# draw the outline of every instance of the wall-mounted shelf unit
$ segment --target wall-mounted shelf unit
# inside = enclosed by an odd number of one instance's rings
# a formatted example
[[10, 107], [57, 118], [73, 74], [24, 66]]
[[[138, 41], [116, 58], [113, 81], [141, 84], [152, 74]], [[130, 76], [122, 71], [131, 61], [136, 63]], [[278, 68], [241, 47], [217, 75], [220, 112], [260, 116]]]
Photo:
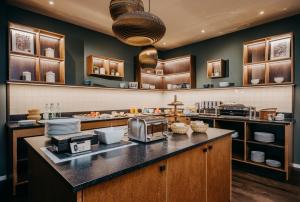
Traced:
[[26, 26], [14, 23], [9, 23], [9, 81], [21, 81], [25, 79], [23, 74], [30, 74], [32, 78], [26, 81], [29, 82], [46, 82], [46, 73], [51, 71], [55, 76], [54, 83], [58, 83], [65, 84], [65, 36], [63, 35], [36, 28]]
[[121, 81], [124, 77], [124, 62], [125, 61], [116, 59], [100, 56], [91, 55], [87, 57], [87, 75], [90, 76], [103, 78], [112, 79], [121, 79]]
[[226, 60], [220, 59], [216, 59], [218, 60], [213, 60], [207, 61], [207, 77], [212, 79], [217, 78], [222, 78], [226, 76], [225, 61]]
[[[156, 89], [168, 89], [168, 85], [181, 85], [188, 86], [191, 88], [196, 88], [195, 61], [195, 56], [189, 56], [185, 56], [163, 60], [159, 59], [158, 63], [155, 69], [141, 69], [137, 60], [136, 61], [136, 66], [137, 80], [139, 83], [141, 89], [143, 84], [147, 84], [154, 85]], [[158, 75], [158, 72], [163, 73]]]
[[[259, 79], [258, 85], [266, 85], [283, 84], [294, 83], [294, 56], [293, 33], [288, 33], [286, 34], [278, 35], [260, 39], [244, 43], [243, 52], [243, 86], [254, 85], [251, 81], [254, 79]], [[282, 82], [278, 82], [278, 79], [284, 80]]]

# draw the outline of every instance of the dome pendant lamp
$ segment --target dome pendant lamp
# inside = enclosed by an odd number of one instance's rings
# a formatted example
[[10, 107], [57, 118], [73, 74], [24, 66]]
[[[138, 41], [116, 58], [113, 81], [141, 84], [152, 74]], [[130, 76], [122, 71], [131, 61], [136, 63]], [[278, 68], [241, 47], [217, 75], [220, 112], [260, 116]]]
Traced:
[[156, 68], [158, 60], [158, 54], [156, 48], [152, 46], [146, 46], [148, 47], [143, 47], [141, 52], [139, 53], [138, 58], [140, 67], [144, 69], [152, 69]]

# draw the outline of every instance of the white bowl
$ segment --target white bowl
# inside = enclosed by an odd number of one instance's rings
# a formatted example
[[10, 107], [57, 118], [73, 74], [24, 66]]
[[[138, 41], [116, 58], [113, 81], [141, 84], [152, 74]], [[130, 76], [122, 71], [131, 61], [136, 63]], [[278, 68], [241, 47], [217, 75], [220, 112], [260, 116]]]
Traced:
[[234, 132], [233, 134], [232, 132], [232, 138], [234, 138], [234, 139], [239, 137], [239, 133], [238, 132]]
[[251, 84], [255, 85], [259, 84], [260, 80], [261, 79], [252, 79], [251, 82]]
[[153, 90], [154, 88], [155, 90], [155, 85], [150, 85], [150, 87], [149, 88]]
[[219, 86], [222, 87], [227, 87], [231, 84], [228, 82], [219, 82]]
[[110, 128], [106, 128], [96, 129], [94, 130], [95, 134], [99, 135], [99, 141], [105, 144], [110, 144], [117, 143], [121, 141], [125, 133], [125, 132], [124, 128], [116, 127], [108, 127]]
[[282, 83], [284, 81], [284, 77], [275, 77], [274, 80], [276, 83]]

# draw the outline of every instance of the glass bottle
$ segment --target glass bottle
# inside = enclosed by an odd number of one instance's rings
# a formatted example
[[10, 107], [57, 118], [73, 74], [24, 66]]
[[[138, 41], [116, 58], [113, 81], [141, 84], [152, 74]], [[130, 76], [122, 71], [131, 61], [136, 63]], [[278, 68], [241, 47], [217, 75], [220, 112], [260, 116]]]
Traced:
[[55, 114], [54, 103], [52, 103], [51, 102], [50, 107], [49, 119], [53, 119], [57, 116]]
[[61, 110], [60, 103], [57, 103], [56, 108], [56, 116], [57, 118], [61, 118]]
[[43, 118], [44, 120], [48, 120], [49, 118], [49, 109], [50, 111], [49, 106], [48, 104], [45, 104], [44, 113], [43, 114]]

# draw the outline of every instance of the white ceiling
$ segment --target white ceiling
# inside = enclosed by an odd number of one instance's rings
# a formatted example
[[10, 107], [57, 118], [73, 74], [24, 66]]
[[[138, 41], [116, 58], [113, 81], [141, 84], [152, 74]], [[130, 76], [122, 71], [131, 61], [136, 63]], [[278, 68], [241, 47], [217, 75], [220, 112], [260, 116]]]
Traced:
[[[151, 0], [151, 12], [159, 16], [165, 22], [167, 29], [166, 34], [162, 40], [155, 45], [161, 49], [170, 49], [222, 35], [285, 17], [300, 13], [300, 0]], [[84, 27], [111, 35], [113, 35], [111, 27], [113, 22], [109, 13], [109, 6], [110, 0], [53, 0], [54, 5], [49, 5], [49, 0], [8, 0], [8, 3], [13, 5], [39, 13], [65, 21]], [[146, 10], [148, 7], [148, 0], [143, 0]], [[262, 11], [264, 11], [263, 15], [258, 14]], [[205, 30], [204, 34], [201, 30]]]

